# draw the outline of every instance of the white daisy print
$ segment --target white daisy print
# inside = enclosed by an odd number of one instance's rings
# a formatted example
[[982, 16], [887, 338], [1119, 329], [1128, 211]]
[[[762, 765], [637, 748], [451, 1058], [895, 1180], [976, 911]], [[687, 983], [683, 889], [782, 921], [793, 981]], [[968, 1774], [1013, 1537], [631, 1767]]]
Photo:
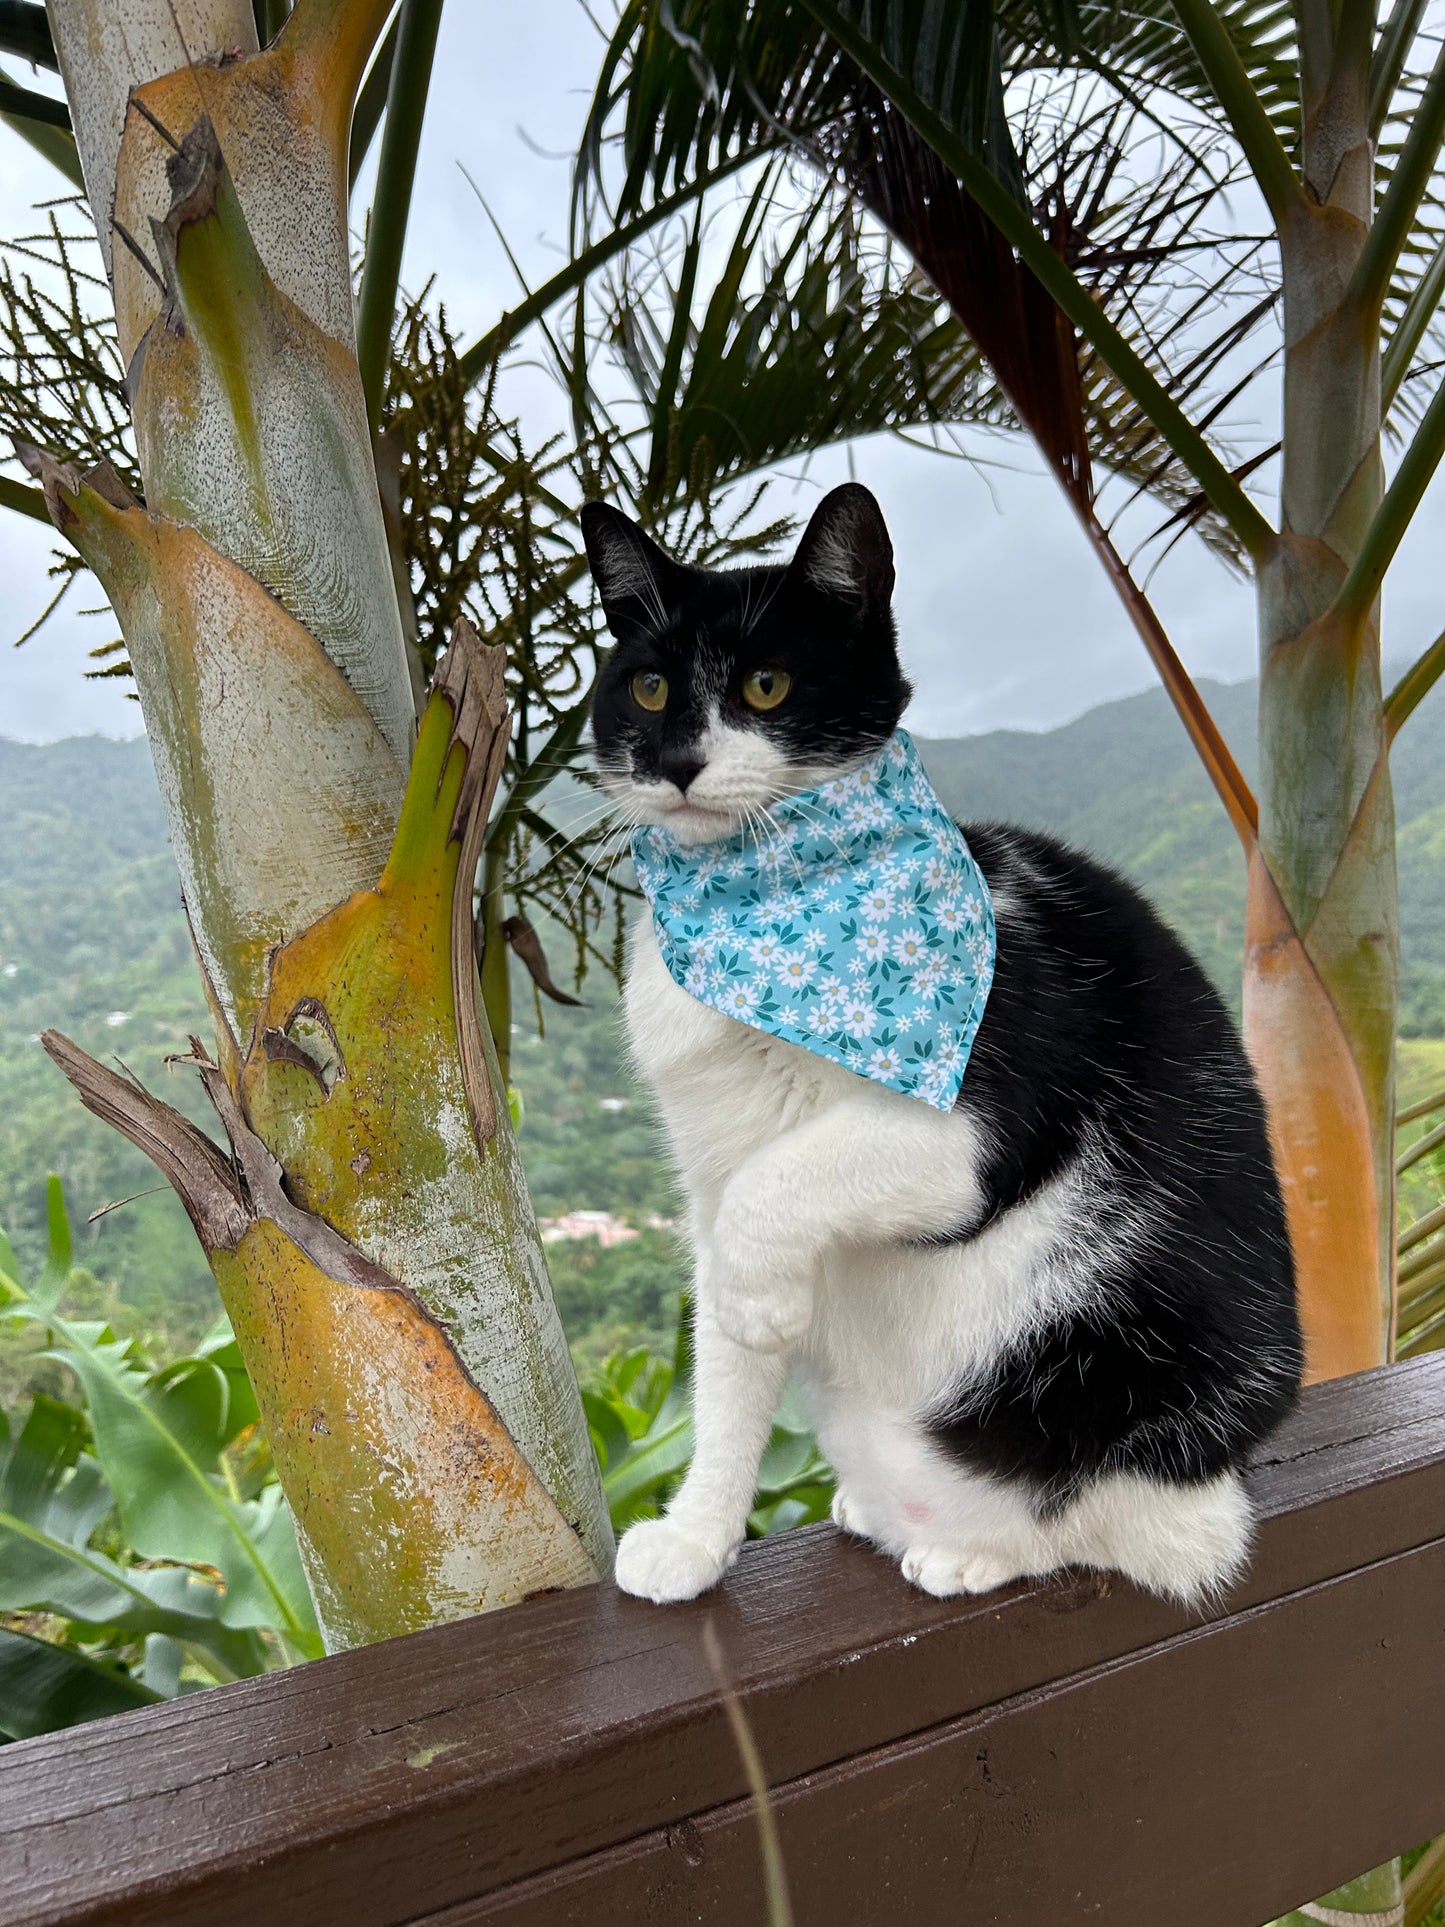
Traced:
[[887, 809], [884, 804], [872, 798], [860, 798], [847, 805], [843, 813], [845, 823], [850, 829], [861, 832], [883, 826], [887, 821]]
[[957, 1042], [941, 1042], [935, 1056], [935, 1064], [941, 1071], [950, 1072], [958, 1065], [962, 1054]]
[[927, 953], [927, 945], [923, 931], [916, 927], [909, 927], [899, 933], [892, 943], [892, 954], [897, 962], [903, 965], [912, 965], [921, 961]]
[[754, 1014], [761, 1000], [756, 983], [749, 981], [729, 983], [723, 995], [722, 1007], [727, 1014], [746, 1020]]
[[876, 1079], [882, 1081], [899, 1076], [902, 1071], [902, 1059], [896, 1047], [875, 1049], [868, 1061], [868, 1074]]
[[870, 1001], [855, 997], [845, 1004], [842, 1014], [843, 1027], [851, 1037], [861, 1039], [871, 1036], [878, 1026], [879, 1015]]
[[918, 1094], [937, 1108], [952, 1108], [946, 1102], [950, 1073], [937, 1067], [925, 1074]]
[[895, 889], [886, 885], [880, 885], [865, 892], [859, 900], [858, 909], [865, 921], [882, 923], [893, 915], [896, 898]]

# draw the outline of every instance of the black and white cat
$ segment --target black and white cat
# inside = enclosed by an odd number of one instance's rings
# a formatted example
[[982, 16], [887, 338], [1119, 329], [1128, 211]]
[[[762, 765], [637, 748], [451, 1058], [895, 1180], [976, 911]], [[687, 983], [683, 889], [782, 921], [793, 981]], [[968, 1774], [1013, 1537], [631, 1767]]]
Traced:
[[[1043, 835], [970, 824], [964, 834], [992, 894], [998, 933], [996, 976], [955, 1109], [944, 1113], [706, 1006], [672, 980], [645, 914], [634, 935], [625, 1007], [634, 1060], [655, 1091], [688, 1199], [696, 1302], [695, 1459], [665, 1518], [634, 1525], [617, 1554], [620, 1587], [659, 1602], [692, 1598], [718, 1581], [742, 1543], [770, 1421], [792, 1368], [838, 1480], [834, 1520], [899, 1559], [906, 1577], [935, 1595], [977, 1592], [1072, 1563], [1117, 1570], [1157, 1592], [1195, 1603], [1223, 1588], [1245, 1561], [1252, 1520], [1239, 1468], [1294, 1401], [1302, 1365], [1291, 1256], [1260, 1098], [1226, 1009], [1201, 970], [1132, 887]], [[738, 837], [767, 805], [859, 766], [889, 739], [911, 694], [895, 649], [892, 548], [874, 497], [850, 484], [822, 500], [790, 565], [717, 573], [677, 565], [622, 513], [597, 503], [582, 511], [588, 554], [615, 646], [599, 678], [592, 714], [599, 773], [624, 822], [662, 824], [687, 844]]]

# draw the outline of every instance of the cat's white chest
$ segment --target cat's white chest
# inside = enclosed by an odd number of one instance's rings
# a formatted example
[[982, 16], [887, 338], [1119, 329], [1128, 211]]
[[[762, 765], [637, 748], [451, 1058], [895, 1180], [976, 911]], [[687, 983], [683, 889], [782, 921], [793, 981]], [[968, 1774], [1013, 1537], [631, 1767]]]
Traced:
[[814, 1116], [857, 1082], [849, 1072], [792, 1044], [771, 1037], [698, 1001], [674, 981], [659, 953], [650, 915], [643, 915], [634, 931], [624, 1001], [627, 1032], [636, 1066], [655, 1092], [681, 1174], [697, 1204], [716, 1199], [728, 1177], [744, 1160], [779, 1135]]
[[637, 1066], [654, 1090], [689, 1202], [699, 1293], [707, 1291], [708, 1252], [723, 1191], [748, 1159], [755, 1190], [781, 1172], [790, 1188], [773, 1228], [780, 1256], [803, 1234], [815, 1240], [812, 1319], [794, 1354], [809, 1406], [840, 1469], [848, 1468], [856, 1441], [867, 1434], [871, 1458], [895, 1468], [887, 1483], [913, 1489], [918, 1468], [902, 1473], [876, 1443], [901, 1421], [911, 1452], [913, 1427], [1039, 1318], [1042, 1298], [1061, 1292], [1046, 1260], [1079, 1202], [1072, 1176], [1053, 1181], [1001, 1223], [966, 1241], [922, 1242], [969, 1218], [977, 1208], [982, 1141], [979, 1126], [966, 1110], [943, 1115], [785, 1041], [775, 1039], [704, 1005], [676, 984], [663, 961], [648, 916], [635, 931], [625, 998], [626, 1021]]

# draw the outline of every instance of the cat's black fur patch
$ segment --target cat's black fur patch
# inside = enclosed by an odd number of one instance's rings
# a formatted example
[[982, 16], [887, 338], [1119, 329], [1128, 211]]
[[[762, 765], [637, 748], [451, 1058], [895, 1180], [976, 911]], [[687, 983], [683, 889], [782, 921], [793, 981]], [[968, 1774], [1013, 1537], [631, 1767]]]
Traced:
[[1049, 838], [991, 824], [962, 826], [997, 903], [997, 973], [958, 1102], [984, 1125], [986, 1210], [982, 1222], [959, 1228], [964, 1239], [999, 1219], [1082, 1156], [1091, 1161], [1088, 1248], [1069, 1267], [1091, 1263], [1104, 1284], [1083, 1311], [1062, 1310], [994, 1366], [984, 1382], [960, 1387], [954, 1406], [931, 1426], [941, 1444], [977, 1470], [1028, 1478], [1056, 1505], [1092, 1473], [1129, 1470], [1168, 1480], [1202, 1480], [1238, 1463], [1290, 1409], [1299, 1383], [1302, 1353], [1289, 1240], [1266, 1133], [1263, 1105], [1228, 1011], [1202, 969], [1136, 890], [1112, 872]]
[[[1093, 1279], [1080, 1309], [1066, 1297], [978, 1383], [960, 1384], [947, 1410], [924, 1415], [939, 1445], [975, 1470], [1030, 1482], [1046, 1509], [1061, 1506], [1091, 1475], [1124, 1470], [1189, 1483], [1241, 1464], [1293, 1403], [1303, 1362], [1291, 1254], [1258, 1091], [1230, 1016], [1203, 971], [1136, 890], [1112, 872], [1049, 838], [995, 825], [962, 826], [996, 901], [998, 969], [958, 1102], [984, 1124], [986, 1212], [953, 1234], [962, 1242], [997, 1224], [1082, 1158], [1090, 1177], [1068, 1273]], [[868, 491], [850, 485], [825, 497], [789, 566], [714, 573], [676, 565], [622, 514], [596, 503], [582, 512], [589, 555], [616, 645], [600, 676], [592, 713], [599, 764], [683, 786], [712, 704], [728, 725], [764, 730], [799, 763], [861, 760], [896, 729], [911, 691], [898, 662], [891, 612], [892, 557], [881, 515]], [[795, 687], [780, 709], [757, 715], [741, 702], [741, 679], [761, 665], [788, 669]], [[646, 714], [629, 693], [635, 673], [651, 668], [670, 680], [665, 712]]]

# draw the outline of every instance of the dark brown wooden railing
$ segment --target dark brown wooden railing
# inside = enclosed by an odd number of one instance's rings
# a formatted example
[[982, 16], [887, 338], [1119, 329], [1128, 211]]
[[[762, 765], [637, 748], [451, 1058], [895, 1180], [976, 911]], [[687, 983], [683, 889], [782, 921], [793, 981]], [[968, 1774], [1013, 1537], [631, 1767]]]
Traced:
[[0, 1750], [0, 1922], [188, 1927], [676, 1927], [695, 1922], [764, 1927], [758, 1828], [702, 1631], [711, 1622], [769, 1777], [798, 1927], [1076, 1927], [1252, 1927], [1445, 1828], [1445, 1356], [1315, 1388], [1255, 1475], [1263, 1522], [1251, 1572], [1215, 1616], [1187, 1615], [1101, 1576], [1075, 1575], [978, 1599], [936, 1603], [907, 1587], [889, 1563], [819, 1527], [749, 1548], [721, 1592], [690, 1607], [656, 1610], [599, 1586]]

